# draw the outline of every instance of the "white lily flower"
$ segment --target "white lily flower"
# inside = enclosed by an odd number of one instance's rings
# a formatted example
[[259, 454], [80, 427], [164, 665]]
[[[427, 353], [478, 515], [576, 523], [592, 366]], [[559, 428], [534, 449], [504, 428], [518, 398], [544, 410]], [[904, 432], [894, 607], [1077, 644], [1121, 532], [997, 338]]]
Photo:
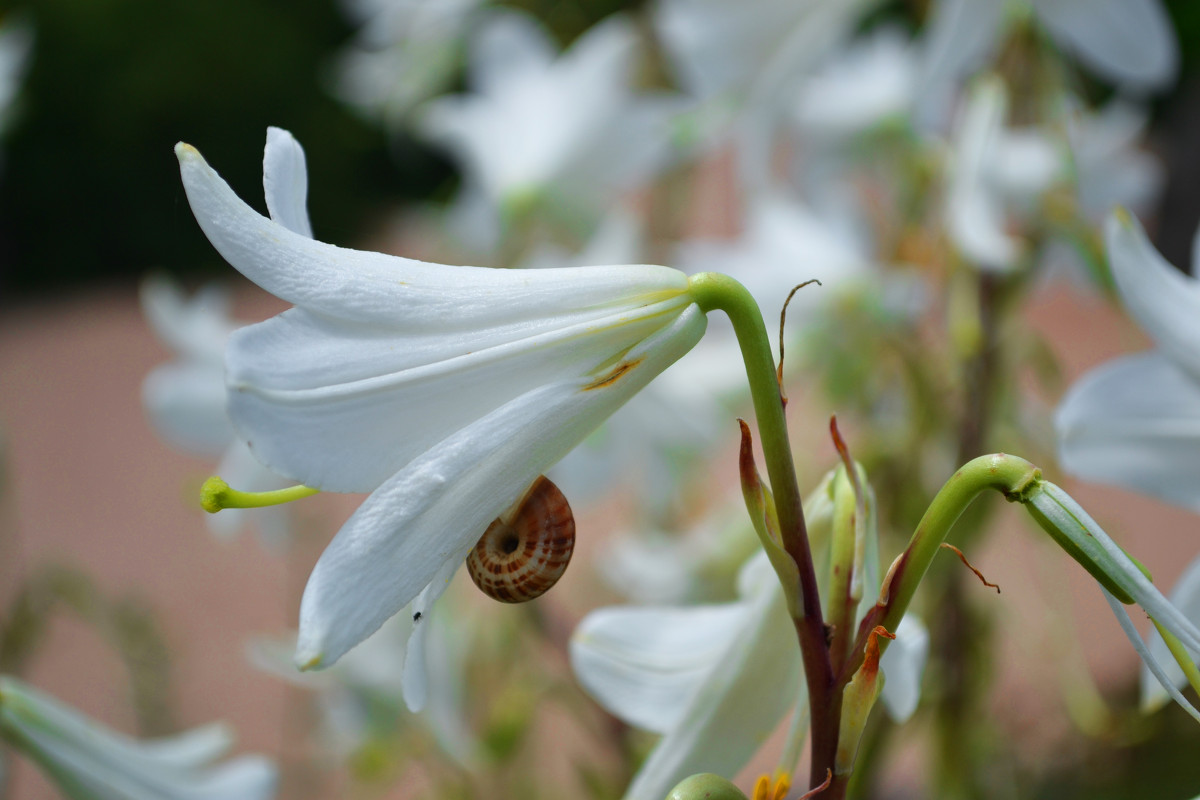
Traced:
[[945, 205], [946, 229], [952, 241], [970, 263], [984, 270], [1002, 272], [1015, 268], [1024, 248], [1023, 240], [1008, 231], [1010, 207], [1030, 206], [1037, 196], [1064, 174], [1066, 164], [1049, 138], [1034, 130], [1012, 131], [1003, 126], [1007, 110], [1007, 94], [1000, 80], [990, 77], [980, 81], [974, 86], [955, 127], [953, 150], [948, 168]]
[[801, 656], [781, 587], [763, 552], [748, 561], [739, 578], [740, 599], [732, 603], [689, 607], [613, 607], [592, 612], [581, 622], [570, 644], [571, 665], [584, 688], [613, 714], [637, 727], [665, 735], [643, 765], [623, 797], [627, 800], [661, 800], [683, 777], [700, 772], [734, 775], [761, 746], [790, 707], [808, 702], [801, 692], [802, 669]]
[[678, 260], [686, 271], [693, 273], [719, 269], [745, 285], [763, 309], [772, 310], [780, 308], [791, 289], [799, 283], [811, 279], [820, 279], [822, 286], [798, 293], [790, 308], [796, 309], [828, 299], [837, 289], [872, 272], [871, 261], [850, 221], [845, 219], [828, 220], [817, 215], [813, 210], [774, 191], [754, 199], [747, 211], [743, 233], [732, 241], [696, 240], [683, 243]]
[[1117, 205], [1137, 212], [1146, 210], [1157, 197], [1165, 181], [1164, 167], [1154, 156], [1139, 147], [1147, 125], [1148, 115], [1145, 108], [1120, 98], [1110, 101], [1096, 112], [1077, 111], [1067, 116], [1067, 133], [1072, 155], [1078, 199], [1081, 211], [1091, 219], [1101, 220]]
[[484, 0], [348, 0], [345, 4], [349, 13], [361, 27], [354, 41], [341, 55], [337, 64], [336, 87], [338, 95], [351, 104], [394, 124], [401, 122], [416, 105], [445, 90], [453, 77], [461, 56], [468, 24]]
[[754, 0], [748, 3], [732, 4], [718, 0], [660, 0], [655, 7], [655, 29], [684, 87], [697, 98], [708, 100], [722, 94], [738, 94], [746, 91], [766, 73], [790, 60], [798, 73], [836, 47], [871, 5], [871, 0]]
[[801, 86], [794, 112], [795, 121], [806, 135], [835, 139], [866, 131], [886, 121], [906, 114], [912, 104], [916, 83], [917, 61], [916, 53], [908, 36], [896, 27], [880, 27], [842, 50], [837, 57], [805, 80]]
[[[1200, 343], [1200, 283], [1169, 265], [1148, 241], [1138, 221], [1123, 212], [1115, 212], [1105, 224], [1105, 238], [1114, 280], [1126, 309], [1155, 340], [1157, 351], [1114, 359], [1084, 375], [1064, 396], [1056, 415], [1060, 463], [1069, 472], [1085, 479], [1129, 487], [1200, 512]], [[1196, 238], [1196, 249], [1200, 251], [1200, 235]]]
[[920, 95], [922, 99], [919, 117], [927, 124], [937, 125], [944, 118], [960, 82], [994, 55], [1012, 24], [1024, 15], [1032, 15], [1059, 45], [1104, 78], [1133, 91], [1160, 89], [1173, 81], [1178, 70], [1179, 48], [1170, 19], [1159, 0], [940, 0], [935, 4], [927, 29]]
[[134, 740], [102, 726], [51, 697], [5, 675], [0, 678], [0, 737], [38, 763], [66, 796], [76, 800], [266, 800], [275, 794], [278, 773], [269, 760], [256, 756], [245, 756], [214, 764], [232, 745], [232, 736], [223, 725], [210, 725], [167, 738], [145, 741]]
[[297, 663], [306, 668], [327, 667], [418, 596], [413, 616], [426, 614], [483, 532], [529, 485], [654, 377], [690, 349], [705, 330], [706, 318], [692, 299], [686, 275], [666, 267], [642, 265], [532, 270], [504, 270], [448, 266], [341, 248], [313, 240], [259, 214], [240, 200], [194, 148], [182, 143], [176, 148], [186, 193], [199, 224], [218, 251], [246, 277], [297, 307], [267, 321], [238, 331], [231, 337], [226, 361], [230, 416], [257, 456], [277, 472], [322, 490], [372, 493], [321, 555], [302, 597]]
[[557, 203], [569, 202], [585, 212], [606, 207], [616, 195], [637, 186], [662, 164], [669, 151], [670, 121], [678, 107], [677, 101], [630, 90], [636, 34], [630, 19], [616, 15], [594, 26], [557, 58], [547, 34], [533, 18], [512, 10], [492, 10], [472, 47], [469, 80], [473, 93], [439, 98], [426, 106], [420, 124], [427, 135], [452, 147], [468, 173], [467, 184], [481, 190], [497, 212], [552, 191]]
[[[374, 736], [386, 735], [390, 730], [379, 731], [380, 717], [377, 710], [382, 698], [387, 704], [411, 703], [412, 669], [438, 676], [429, 683], [420, 715], [400, 716], [399, 724], [421, 723], [445, 753], [468, 770], [477, 764], [478, 745], [467, 724], [462, 693], [465, 677], [467, 632], [475, 627], [465, 614], [454, 615], [455, 608], [442, 608], [443, 602], [422, 627], [425, 640], [419, 659], [409, 655], [414, 624], [409, 614], [397, 614], [329, 670], [318, 672], [298, 672], [293, 661], [296, 636], [254, 638], [246, 648], [250, 662], [263, 671], [315, 693], [322, 718], [325, 737], [333, 751], [347, 758], [371, 743]], [[388, 726], [396, 725], [396, 714], [391, 710], [382, 716]]]
[[[793, 622], [787, 610], [783, 592], [764, 552], [759, 552], [745, 564], [739, 576], [739, 600], [730, 603], [679, 607], [630, 606], [601, 609], [586, 616], [571, 639], [571, 664], [581, 685], [607, 710], [632, 725], [664, 735], [623, 796], [625, 800], [659, 800], [682, 778], [701, 771], [733, 776], [759, 749], [788, 709], [802, 719], [807, 717], [807, 695], [801, 691], [803, 668]], [[921, 622], [906, 616], [899, 626], [897, 637], [880, 662], [885, 678], [883, 698], [887, 712], [900, 723], [915, 711], [929, 638]]]

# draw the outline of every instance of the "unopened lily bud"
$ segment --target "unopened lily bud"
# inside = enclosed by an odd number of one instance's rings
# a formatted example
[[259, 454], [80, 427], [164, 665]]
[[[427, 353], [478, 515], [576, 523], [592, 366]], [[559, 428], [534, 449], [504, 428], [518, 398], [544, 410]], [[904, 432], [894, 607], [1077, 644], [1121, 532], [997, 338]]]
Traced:
[[881, 626], [877, 626], [868, 637], [864, 662], [844, 689], [837, 751], [835, 759], [835, 774], [848, 775], [852, 770], [866, 722], [883, 686], [882, 676], [879, 669], [880, 652], [878, 638], [895, 639], [895, 635], [890, 633]]
[[686, 778], [673, 788], [665, 800], [747, 800], [746, 795], [727, 779], [711, 773], [701, 773]]

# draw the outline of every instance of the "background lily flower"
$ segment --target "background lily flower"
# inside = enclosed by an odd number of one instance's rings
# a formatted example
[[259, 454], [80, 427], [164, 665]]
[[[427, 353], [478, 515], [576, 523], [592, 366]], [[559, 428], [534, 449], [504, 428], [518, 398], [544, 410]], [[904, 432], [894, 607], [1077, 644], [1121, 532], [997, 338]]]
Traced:
[[1057, 43], [1106, 80], [1135, 91], [1163, 88], [1176, 77], [1180, 50], [1169, 17], [1159, 0], [1022, 0], [1018, 2], [998, 2], [994, 0], [940, 0], [934, 6], [925, 36], [920, 119], [935, 125], [945, 118], [959, 83], [999, 48], [1013, 24], [1031, 15]]
[[145, 741], [136, 741], [100, 725], [58, 701], [10, 676], [0, 677], [0, 737], [34, 760], [71, 800], [265, 800], [275, 795], [277, 777], [274, 765], [259, 756], [244, 756], [219, 764], [213, 764], [232, 746], [232, 736], [222, 725], [210, 725], [168, 738]]
[[1125, 212], [1114, 212], [1105, 225], [1105, 239], [1113, 277], [1124, 306], [1158, 345], [1156, 351], [1115, 359], [1085, 374], [1065, 395], [1055, 416], [1060, 462], [1067, 471], [1084, 478], [1134, 489], [1200, 512], [1200, 283], [1169, 265], [1149, 242], [1139, 222]]
[[492, 10], [472, 48], [469, 69], [470, 94], [441, 97], [425, 106], [420, 125], [429, 138], [445, 143], [456, 153], [468, 174], [465, 185], [481, 190], [495, 212], [514, 210], [552, 190], [556, 202], [590, 214], [605, 207], [619, 193], [636, 187], [663, 163], [668, 153], [671, 120], [679, 107], [678, 100], [630, 90], [636, 34], [631, 21], [618, 15], [594, 26], [559, 57], [540, 23], [513, 10]]
[[[759, 552], [745, 563], [738, 578], [740, 599], [730, 603], [676, 607], [634, 606], [604, 608], [587, 615], [574, 634], [570, 646], [571, 664], [582, 686], [605, 708], [631, 725], [664, 735], [625, 793], [624, 800], [658, 800], [685, 776], [702, 771], [733, 777], [759, 749], [788, 709], [796, 716], [807, 718], [807, 695], [801, 691], [802, 659], [782, 589], [764, 553]], [[897, 637], [880, 662], [885, 678], [883, 698], [888, 714], [901, 723], [915, 711], [928, 647], [928, 632], [911, 614], [900, 623]]]
[[302, 600], [297, 662], [304, 667], [328, 666], [418, 596], [413, 614], [425, 614], [488, 525], [544, 472], [648, 382], [692, 347], [704, 332], [706, 318], [690, 297], [686, 275], [665, 267], [641, 265], [533, 270], [500, 270], [432, 264], [319, 243], [261, 215], [241, 201], [192, 146], [176, 146], [186, 193], [199, 224], [218, 251], [245, 276], [297, 307], [232, 335], [226, 358], [231, 418], [258, 457], [273, 469], [316, 489], [372, 493], [332, 541], [313, 571]]

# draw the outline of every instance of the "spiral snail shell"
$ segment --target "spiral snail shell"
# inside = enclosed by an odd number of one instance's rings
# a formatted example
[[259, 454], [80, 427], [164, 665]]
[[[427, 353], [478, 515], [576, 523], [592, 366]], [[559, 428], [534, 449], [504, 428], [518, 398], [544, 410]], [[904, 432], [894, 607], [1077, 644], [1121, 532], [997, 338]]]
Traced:
[[487, 595], [500, 602], [513, 603], [525, 602], [541, 595], [557, 582], [564, 572], [572, 555], [575, 537], [575, 523], [569, 503], [557, 486], [544, 476], [539, 476], [524, 494], [505, 512], [490, 525], [465, 561], [474, 583]]

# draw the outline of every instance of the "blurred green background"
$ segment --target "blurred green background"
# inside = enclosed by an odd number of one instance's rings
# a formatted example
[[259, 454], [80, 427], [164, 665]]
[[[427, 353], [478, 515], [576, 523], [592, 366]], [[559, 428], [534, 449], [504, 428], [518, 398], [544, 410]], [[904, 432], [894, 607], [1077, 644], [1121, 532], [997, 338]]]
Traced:
[[[392, 136], [337, 101], [329, 90], [332, 61], [355, 33], [335, 0], [202, 0], [29, 0], [3, 6], [3, 19], [26, 18], [33, 26], [36, 38], [13, 121], [0, 148], [0, 298], [6, 301], [139, 276], [150, 270], [217, 272], [223, 268], [195, 224], [180, 186], [171, 147], [180, 139], [195, 144], [244, 198], [261, 209], [261, 149], [268, 124], [289, 128], [308, 149], [310, 174], [310, 211], [319, 238], [343, 244], [353, 242], [377, 226], [382, 212], [415, 199], [447, 196], [455, 184], [452, 166], [435, 151], [410, 138]], [[1157, 99], [1153, 144], [1169, 163], [1172, 180], [1164, 202], [1159, 238], [1165, 254], [1184, 264], [1200, 209], [1200, 169], [1194, 141], [1200, 140], [1200, 2], [1172, 0], [1169, 4], [1183, 42], [1185, 70], [1173, 93]], [[607, 13], [644, 4], [609, 0], [515, 2], [545, 20], [564, 44]], [[916, 19], [923, 2], [893, 2], [885, 12]]]

